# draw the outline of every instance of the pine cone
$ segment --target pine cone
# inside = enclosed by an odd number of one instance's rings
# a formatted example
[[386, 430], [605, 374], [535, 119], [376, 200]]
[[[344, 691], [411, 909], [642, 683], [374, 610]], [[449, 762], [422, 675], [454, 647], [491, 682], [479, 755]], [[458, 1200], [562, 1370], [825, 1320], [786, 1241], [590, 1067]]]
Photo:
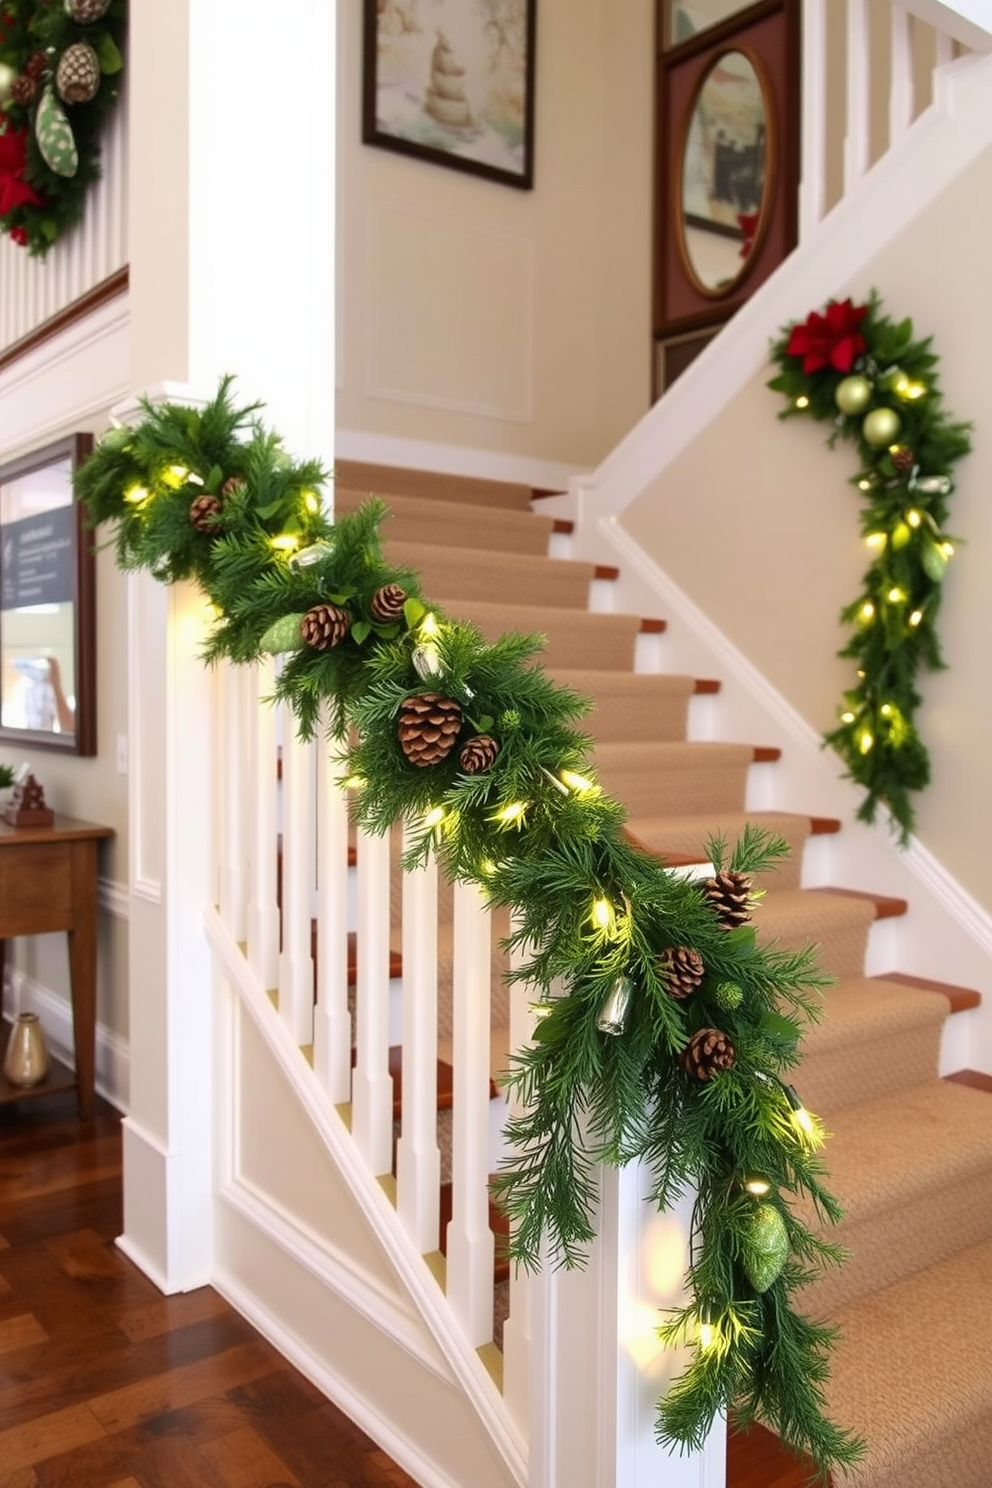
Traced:
[[398, 737], [401, 749], [410, 762], [419, 767], [428, 767], [444, 760], [455, 745], [462, 722], [461, 708], [456, 701], [432, 692], [426, 692], [406, 698], [401, 706], [398, 717]]
[[729, 1070], [735, 1062], [736, 1052], [733, 1043], [727, 1035], [715, 1028], [703, 1028], [694, 1033], [680, 1055], [680, 1065], [687, 1074], [704, 1082], [724, 1070]]
[[700, 984], [705, 973], [704, 962], [696, 950], [685, 947], [667, 947], [659, 957], [661, 972], [666, 984], [667, 993], [677, 999], [687, 998]]
[[102, 17], [109, 7], [112, 0], [66, 0], [67, 9], [77, 24], [84, 25], [91, 24]]
[[86, 103], [93, 99], [99, 90], [101, 77], [99, 62], [95, 50], [87, 42], [77, 42], [68, 47], [59, 58], [55, 78], [55, 87], [60, 97], [69, 105]]
[[467, 741], [462, 747], [459, 754], [459, 762], [463, 772], [469, 774], [483, 773], [491, 767], [495, 760], [499, 750], [499, 745], [497, 740], [488, 735], [477, 735]]
[[748, 921], [751, 884], [751, 880], [748, 875], [732, 870], [725, 870], [704, 882], [703, 889], [705, 898], [715, 911], [722, 927], [728, 930], [736, 929]]
[[235, 495], [246, 487], [247, 483], [243, 477], [236, 475], [232, 475], [225, 479], [220, 488], [221, 495], [225, 498]]
[[11, 85], [10, 92], [11, 100], [22, 107], [28, 107], [33, 101], [37, 92], [37, 84], [34, 78], [26, 74], [22, 74], [15, 78]]
[[407, 595], [401, 587], [393, 582], [379, 588], [372, 597], [370, 604], [370, 612], [373, 619], [381, 623], [388, 623], [399, 618], [402, 614]]
[[901, 446], [890, 454], [893, 467], [898, 474], [908, 474], [912, 469], [915, 463], [915, 455], [912, 449], [907, 446]]
[[48, 60], [45, 52], [39, 50], [32, 54], [24, 66], [24, 74], [36, 82], [40, 80], [48, 68]]
[[217, 528], [222, 505], [221, 500], [215, 495], [205, 493], [194, 500], [191, 504], [189, 512], [190, 520], [196, 529], [205, 533], [213, 533]]
[[348, 611], [339, 605], [328, 603], [315, 605], [304, 615], [300, 625], [300, 635], [305, 644], [318, 651], [327, 650], [339, 644], [349, 632], [351, 623]]

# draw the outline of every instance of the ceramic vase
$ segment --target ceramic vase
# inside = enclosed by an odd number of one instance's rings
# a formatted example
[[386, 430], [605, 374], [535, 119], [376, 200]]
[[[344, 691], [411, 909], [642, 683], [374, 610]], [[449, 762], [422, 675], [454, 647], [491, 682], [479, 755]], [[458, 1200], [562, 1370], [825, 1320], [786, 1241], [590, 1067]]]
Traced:
[[18, 1015], [12, 1026], [3, 1066], [3, 1073], [10, 1083], [19, 1087], [28, 1088], [38, 1084], [45, 1078], [49, 1068], [49, 1054], [37, 1014], [29, 1011]]

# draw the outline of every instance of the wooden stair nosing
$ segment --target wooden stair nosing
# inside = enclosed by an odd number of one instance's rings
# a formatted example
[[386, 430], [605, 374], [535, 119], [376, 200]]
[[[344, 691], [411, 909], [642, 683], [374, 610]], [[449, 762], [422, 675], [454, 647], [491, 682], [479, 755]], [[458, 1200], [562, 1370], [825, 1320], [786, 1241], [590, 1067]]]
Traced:
[[900, 897], [883, 895], [869, 891], [861, 891], [835, 886], [816, 886], [810, 888], [805, 892], [827, 894], [871, 901], [875, 906], [875, 920], [899, 917], [908, 912], [908, 901]]
[[570, 535], [574, 534], [575, 524], [571, 519], [559, 518], [554, 518], [552, 530], [554, 534]]
[[966, 1069], [944, 1077], [950, 1082], [983, 1091], [987, 1093], [992, 1093], [992, 1075], [985, 1072]]
[[698, 678], [694, 680], [693, 693], [697, 695], [714, 695], [720, 692], [722, 688], [722, 682], [717, 679], [706, 679]]
[[899, 984], [918, 989], [930, 991], [947, 999], [950, 1013], [963, 1012], [981, 1005], [982, 999], [981, 995], [977, 990], [928, 978], [921, 977], [895, 970], [873, 976], [872, 979]]
[[594, 567], [594, 578], [613, 581], [619, 580], [620, 570], [618, 566], [606, 564], [596, 564]]

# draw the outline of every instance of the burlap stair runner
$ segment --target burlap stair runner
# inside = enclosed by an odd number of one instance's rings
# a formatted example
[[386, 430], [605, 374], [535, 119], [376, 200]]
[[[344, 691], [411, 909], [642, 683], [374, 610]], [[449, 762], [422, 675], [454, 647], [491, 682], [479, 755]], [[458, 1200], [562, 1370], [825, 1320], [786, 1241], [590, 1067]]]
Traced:
[[[536, 592], [517, 603], [472, 594], [449, 605], [443, 586], [426, 591], [450, 612], [475, 622], [490, 640], [509, 629], [548, 637], [544, 660], [558, 680], [593, 698], [597, 708], [588, 722], [601, 782], [629, 805], [631, 833], [654, 853], [701, 857], [708, 837], [722, 831], [732, 843], [749, 819], [758, 821], [791, 843], [791, 860], [765, 876], [753, 919], [762, 942], [791, 949], [817, 942], [822, 965], [837, 981], [823, 993], [823, 1020], [808, 1031], [794, 1080], [804, 1100], [834, 1134], [825, 1151], [831, 1186], [849, 1210], [843, 1226], [830, 1234], [853, 1251], [850, 1265], [830, 1272], [805, 1294], [811, 1311], [837, 1321], [843, 1329], [826, 1394], [835, 1419], [864, 1433], [870, 1446], [866, 1462], [843, 1482], [855, 1488], [992, 1488], [992, 1196], [992, 1106], [987, 1095], [937, 1079], [939, 1040], [949, 1002], [932, 991], [864, 975], [867, 940], [878, 909], [871, 897], [800, 888], [802, 850], [814, 819], [790, 813], [747, 813], [744, 801], [754, 748], [743, 744], [695, 744], [685, 741], [693, 679], [633, 674], [638, 618], [536, 605]], [[455, 480], [378, 471], [365, 482], [346, 461], [337, 474], [351, 486], [439, 503], [460, 500]], [[446, 1050], [450, 1036], [450, 920], [446, 909], [440, 929], [442, 1036]], [[501, 956], [494, 959], [493, 1072], [506, 1060], [506, 1000], [495, 979]], [[429, 539], [457, 548], [470, 540], [471, 523], [446, 526], [434, 516]], [[525, 509], [513, 487], [494, 491], [501, 512]], [[475, 512], [487, 503], [485, 488], [470, 482], [465, 498]], [[506, 525], [487, 552], [505, 553], [514, 536]], [[782, 1488], [804, 1481], [783, 1468]]]
[[[402, 541], [437, 544], [476, 550], [482, 553], [516, 553], [547, 557], [554, 521], [526, 511], [487, 507], [476, 504], [464, 505], [451, 501], [389, 496], [390, 513], [383, 522], [382, 533], [387, 542]], [[336, 483], [334, 496], [336, 513], [353, 513], [368, 497], [362, 490], [346, 490]]]
[[389, 563], [420, 573], [425, 593], [433, 599], [443, 596], [444, 608], [455, 613], [461, 601], [475, 598], [508, 605], [532, 603], [535, 596], [540, 596], [542, 605], [584, 611], [589, 601], [591, 583], [595, 575], [594, 565], [524, 554], [462, 550], [442, 545], [393, 540], [387, 536], [384, 551]]
[[530, 487], [512, 482], [436, 473], [337, 458], [334, 467], [335, 486], [369, 495], [377, 495], [387, 500], [391, 497], [421, 497], [435, 501], [442, 500], [454, 502], [461, 506], [472, 505], [529, 513], [533, 493]]

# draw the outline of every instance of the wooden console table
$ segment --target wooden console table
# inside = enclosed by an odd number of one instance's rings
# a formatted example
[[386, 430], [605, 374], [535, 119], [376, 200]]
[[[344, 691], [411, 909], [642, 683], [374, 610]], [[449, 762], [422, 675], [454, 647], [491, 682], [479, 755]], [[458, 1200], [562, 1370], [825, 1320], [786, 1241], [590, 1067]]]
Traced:
[[[97, 849], [99, 840], [112, 835], [112, 829], [57, 814], [51, 827], [12, 827], [0, 820], [0, 985], [2, 989], [3, 942], [12, 937], [67, 931], [76, 1073], [74, 1077], [53, 1058], [51, 1074], [40, 1085], [26, 1089], [12, 1085], [0, 1073], [0, 1104], [76, 1085], [81, 1118], [92, 1116], [94, 1101], [97, 947]], [[5, 1048], [8, 1029], [4, 1026], [1, 1042]]]

